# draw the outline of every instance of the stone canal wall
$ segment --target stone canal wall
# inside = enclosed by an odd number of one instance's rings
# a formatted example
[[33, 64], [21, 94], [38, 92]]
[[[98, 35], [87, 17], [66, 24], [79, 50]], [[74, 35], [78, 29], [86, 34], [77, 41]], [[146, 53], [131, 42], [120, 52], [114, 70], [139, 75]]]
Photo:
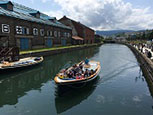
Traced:
[[23, 54], [20, 55], [20, 58], [23, 58], [31, 56], [45, 56], [43, 57], [48, 56], [49, 56], [57, 54], [64, 53], [72, 51], [84, 49], [92, 47], [94, 47], [102, 45], [102, 43], [98, 44], [93, 44], [82, 46], [73, 47], [69, 48], [64, 48], [52, 50], [45, 51], [35, 52]]
[[141, 68], [142, 68], [143, 73], [148, 83], [149, 87], [149, 88], [151, 91], [152, 93], [153, 91], [153, 62], [145, 55], [140, 52], [134, 47], [128, 44], [124, 44], [129, 47], [135, 55], [139, 63]]
[[[145, 77], [148, 84], [149, 88], [150, 91], [152, 96], [153, 96], [153, 62], [145, 55], [140, 52], [134, 47], [124, 42], [115, 42], [113, 43], [125, 45], [130, 48], [132, 52], [133, 52], [137, 59], [143, 72], [144, 77]], [[109, 42], [103, 42], [106, 43], [111, 43]]]

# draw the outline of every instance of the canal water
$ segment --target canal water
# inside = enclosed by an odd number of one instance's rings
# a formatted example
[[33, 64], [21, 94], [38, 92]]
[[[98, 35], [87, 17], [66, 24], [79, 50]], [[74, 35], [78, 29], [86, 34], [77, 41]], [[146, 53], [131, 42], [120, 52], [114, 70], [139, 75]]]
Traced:
[[[44, 62], [40, 65], [27, 69], [5, 74], [0, 74], [0, 115], [54, 115], [58, 114], [63, 115], [114, 115], [153, 115], [153, 99], [150, 92], [149, 88], [138, 63], [134, 55], [129, 48], [123, 45], [113, 44], [106, 44], [101, 46], [87, 49], [79, 51], [75, 51], [67, 53], [52, 56], [45, 58]], [[93, 82], [84, 85], [80, 87], [70, 87], [60, 91], [54, 82], [54, 77], [62, 68], [67, 67], [82, 60], [87, 57], [92, 60], [100, 61], [102, 68], [98, 78]]]

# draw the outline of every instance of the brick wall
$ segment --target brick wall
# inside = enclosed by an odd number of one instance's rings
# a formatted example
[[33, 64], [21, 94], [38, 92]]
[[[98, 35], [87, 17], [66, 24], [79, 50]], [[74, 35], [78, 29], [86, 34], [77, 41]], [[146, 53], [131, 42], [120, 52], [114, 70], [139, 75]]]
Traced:
[[[20, 47], [20, 40], [21, 38], [25, 38], [29, 39], [29, 49], [41, 48], [46, 47], [46, 41], [49, 37], [50, 38], [53, 40], [53, 45], [59, 44], [60, 46], [61, 42], [62, 37], [63, 39], [63, 34], [64, 32], [72, 34], [72, 31], [68, 29], [58, 28], [60, 27], [55, 27], [48, 25], [38, 23], [34, 22], [30, 22], [25, 20], [18, 19], [5, 16], [0, 16], [0, 41], [2, 42], [4, 38], [8, 41], [8, 46], [16, 46]], [[29, 34], [18, 34], [16, 31], [16, 26], [20, 26], [25, 28], [29, 28]], [[7, 33], [2, 32], [2, 24], [6, 24], [9, 25], [10, 29], [10, 31], [11, 32]], [[37, 28], [38, 30], [38, 35], [34, 35], [33, 32], [33, 28]], [[48, 30], [52, 31], [52, 36], [47, 36], [47, 32]], [[67, 43], [70, 43], [71, 37], [65, 37]], [[41, 36], [40, 31], [42, 28], [44, 31], [44, 35], [42, 35]], [[54, 31], [56, 31], [57, 32], [57, 36], [55, 36]], [[59, 31], [60, 33], [60, 37], [58, 33]]]
[[89, 28], [85, 27], [85, 43], [92, 44], [90, 43], [94, 43], [94, 30], [93, 30]]
[[85, 26], [79, 22], [74, 21], [70, 19], [65, 16], [59, 20], [60, 22], [72, 28], [72, 35], [74, 36], [78, 36], [82, 38], [84, 38], [84, 43], [90, 43], [88, 44], [93, 43], [94, 43], [94, 30], [91, 29]]

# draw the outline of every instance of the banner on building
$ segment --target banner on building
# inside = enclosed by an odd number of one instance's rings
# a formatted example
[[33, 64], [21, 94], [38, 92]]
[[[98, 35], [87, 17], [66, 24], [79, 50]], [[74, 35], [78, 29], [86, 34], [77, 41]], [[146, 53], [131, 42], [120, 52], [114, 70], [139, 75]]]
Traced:
[[10, 29], [9, 25], [5, 24], [2, 24], [2, 33], [10, 33]]

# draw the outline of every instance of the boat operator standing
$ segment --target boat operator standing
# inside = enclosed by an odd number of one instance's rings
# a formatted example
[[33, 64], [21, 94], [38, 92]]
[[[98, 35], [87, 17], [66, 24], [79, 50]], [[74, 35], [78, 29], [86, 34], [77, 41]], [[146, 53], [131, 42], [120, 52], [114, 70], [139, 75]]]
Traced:
[[87, 57], [86, 56], [85, 63], [87, 66], [89, 63], [89, 61]]

